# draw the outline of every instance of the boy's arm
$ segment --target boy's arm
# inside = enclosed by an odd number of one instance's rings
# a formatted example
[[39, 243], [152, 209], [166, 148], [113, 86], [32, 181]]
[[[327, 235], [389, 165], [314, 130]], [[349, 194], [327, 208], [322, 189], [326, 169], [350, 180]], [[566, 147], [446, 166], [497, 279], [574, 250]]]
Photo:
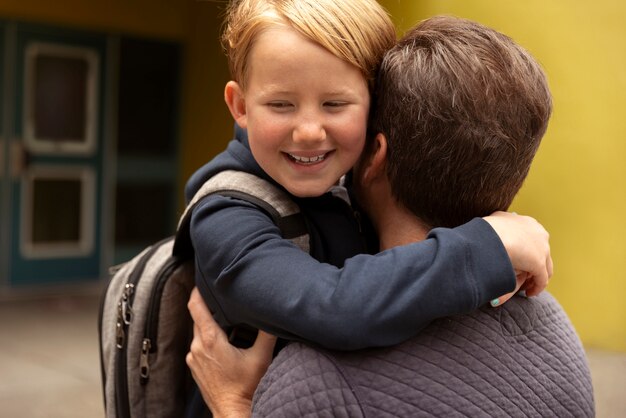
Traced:
[[235, 325], [244, 323], [282, 337], [309, 340], [330, 348], [345, 349], [392, 345], [409, 338], [435, 318], [470, 311], [512, 290], [515, 285], [515, 275], [505, 249], [494, 230], [482, 219], [476, 219], [456, 229], [434, 229], [425, 241], [388, 250], [376, 255], [359, 255], [347, 260], [342, 269], [318, 262], [281, 237], [278, 229], [265, 214], [253, 205], [234, 199], [212, 197], [194, 211], [191, 230], [196, 252], [197, 284], [207, 303], [214, 309], [220, 322]]

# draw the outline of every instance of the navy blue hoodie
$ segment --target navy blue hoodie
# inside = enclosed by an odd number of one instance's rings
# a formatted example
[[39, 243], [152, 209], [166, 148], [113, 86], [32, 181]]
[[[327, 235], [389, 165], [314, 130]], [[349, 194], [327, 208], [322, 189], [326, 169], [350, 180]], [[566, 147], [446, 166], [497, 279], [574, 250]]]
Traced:
[[[221, 325], [246, 324], [284, 338], [309, 341], [331, 349], [349, 350], [377, 346], [389, 346], [410, 338], [435, 318], [468, 312], [514, 289], [515, 276], [505, 249], [492, 227], [480, 217], [454, 229], [434, 228], [424, 241], [387, 250], [374, 255], [366, 254], [363, 238], [353, 212], [345, 201], [328, 193], [320, 197], [303, 199], [295, 198], [307, 220], [312, 240], [311, 254], [303, 252], [290, 242], [281, 238], [279, 230], [263, 211], [251, 203], [223, 196], [210, 196], [194, 210], [191, 222], [191, 235], [196, 255], [196, 280], [198, 288]], [[230, 169], [248, 172], [273, 182], [255, 161], [250, 151], [245, 131], [236, 128], [236, 138], [229, 143], [227, 149], [197, 171], [189, 180], [185, 192], [188, 201], [207, 179], [219, 172]]]

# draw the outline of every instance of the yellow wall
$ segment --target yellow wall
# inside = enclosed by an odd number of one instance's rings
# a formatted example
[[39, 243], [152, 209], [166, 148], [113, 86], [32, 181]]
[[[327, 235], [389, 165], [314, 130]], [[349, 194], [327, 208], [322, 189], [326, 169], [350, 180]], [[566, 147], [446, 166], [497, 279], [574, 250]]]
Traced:
[[199, 167], [225, 148], [233, 133], [233, 120], [223, 100], [224, 87], [229, 78], [229, 74], [226, 58], [220, 46], [219, 39], [224, 2], [195, 1], [191, 0], [190, 26], [187, 47], [186, 69], [183, 93], [182, 135], [183, 139], [181, 152], [182, 162], [182, 170], [180, 179], [181, 187], [189, 176]]
[[116, 30], [146, 35], [153, 35], [167, 38], [180, 39], [186, 37], [188, 10], [186, 1], [168, 0], [67, 0], [60, 1], [39, 0], [1, 0], [0, 5], [0, 17], [7, 17], [18, 19], [107, 31]]
[[516, 211], [534, 216], [542, 222], [550, 232], [555, 270], [549, 289], [563, 305], [586, 345], [626, 351], [626, 206], [626, 35], [626, 4], [620, 0], [600, 0], [593, 2], [578, 0], [530, 0], [517, 2], [485, 0], [439, 0], [425, 1], [403, 0], [381, 0], [391, 13], [401, 30], [405, 30], [421, 19], [437, 14], [449, 14], [473, 19], [506, 33], [528, 49], [543, 65], [548, 76], [554, 98], [554, 113], [548, 130], [527, 180], [513, 206]]

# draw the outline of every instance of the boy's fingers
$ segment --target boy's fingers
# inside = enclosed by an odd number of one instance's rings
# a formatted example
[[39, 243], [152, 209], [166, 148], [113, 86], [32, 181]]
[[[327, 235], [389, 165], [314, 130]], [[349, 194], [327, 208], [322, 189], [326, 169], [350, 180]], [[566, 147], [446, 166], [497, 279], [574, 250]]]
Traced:
[[[546, 266], [546, 270], [541, 271], [539, 275], [533, 275], [529, 273], [521, 272], [516, 270], [517, 280], [516, 289], [512, 292], [492, 300], [490, 303], [492, 307], [500, 306], [521, 290], [523, 290], [527, 297], [536, 296], [541, 293], [546, 287], [549, 281], [551, 266], [551, 264]], [[546, 260], [551, 263], [551, 259]]]
[[542, 292], [547, 286], [550, 278], [552, 274], [552, 262], [551, 257], [548, 256], [548, 258], [546, 261], [546, 270], [542, 271], [540, 276], [535, 276], [532, 281], [527, 292], [527, 296], [535, 296]]
[[529, 286], [527, 290], [527, 296], [535, 296], [541, 292], [546, 287], [548, 280], [548, 271], [544, 271], [538, 276], [536, 275], [528, 280], [532, 280], [532, 282]]
[[522, 290], [532, 285], [533, 281], [530, 273], [523, 271], [515, 270], [516, 278], [516, 284], [515, 289], [511, 292], [501, 296], [499, 298], [493, 299], [490, 303], [492, 307], [496, 307], [501, 305], [505, 303], [522, 289]]
[[538, 290], [539, 289], [536, 284], [532, 283], [525, 289], [526, 296], [531, 297], [535, 296], [539, 293]]
[[490, 303], [492, 307], [496, 307], [501, 305], [508, 301], [516, 292], [516, 291], [512, 292], [511, 292], [492, 300]]
[[548, 278], [551, 278], [553, 275], [553, 262], [552, 258], [549, 253], [547, 259], [547, 263]]

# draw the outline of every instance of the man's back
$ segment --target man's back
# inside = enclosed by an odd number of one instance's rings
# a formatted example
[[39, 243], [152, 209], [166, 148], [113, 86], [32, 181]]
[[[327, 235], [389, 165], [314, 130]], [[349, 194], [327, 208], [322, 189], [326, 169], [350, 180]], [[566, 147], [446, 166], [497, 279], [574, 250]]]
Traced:
[[470, 314], [437, 320], [414, 338], [393, 348], [364, 350], [356, 352], [334, 352], [310, 348], [302, 344], [292, 344], [281, 352], [262, 381], [255, 396], [253, 415], [279, 417], [314, 415], [362, 417], [395, 416], [514, 416], [594, 417], [593, 394], [589, 370], [581, 343], [564, 311], [553, 297], [545, 292], [540, 296], [528, 299], [516, 297], [498, 309], [484, 308]]

